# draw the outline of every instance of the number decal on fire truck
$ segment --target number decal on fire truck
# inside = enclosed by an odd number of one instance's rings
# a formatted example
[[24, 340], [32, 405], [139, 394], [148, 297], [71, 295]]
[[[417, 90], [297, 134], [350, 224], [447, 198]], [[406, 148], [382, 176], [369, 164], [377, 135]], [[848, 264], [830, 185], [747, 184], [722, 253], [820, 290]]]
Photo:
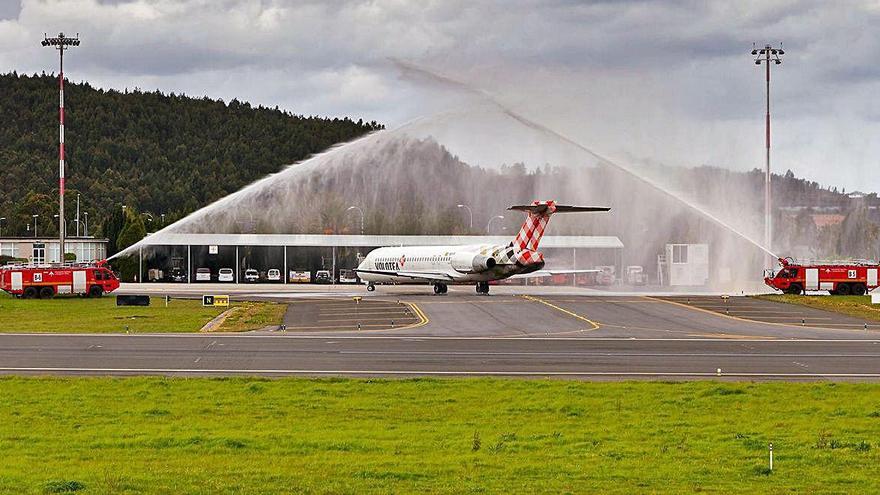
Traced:
[[43, 274], [41, 273], [34, 273], [33, 276], [33, 282], [37, 283], [41, 283], [43, 280]]
[[848, 270], [848, 277], [849, 279], [853, 279], [857, 278], [857, 271], [855, 270]]

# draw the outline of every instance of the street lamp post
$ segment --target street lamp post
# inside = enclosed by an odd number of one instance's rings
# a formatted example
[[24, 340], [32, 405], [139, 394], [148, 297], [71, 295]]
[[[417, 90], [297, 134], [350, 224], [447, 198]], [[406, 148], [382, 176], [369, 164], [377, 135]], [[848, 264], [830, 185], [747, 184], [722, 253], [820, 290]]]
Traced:
[[469, 214], [469, 226], [468, 233], [472, 232], [473, 226], [473, 217], [471, 208], [467, 205], [463, 204], [458, 204], [457, 207], [459, 208], [463, 208], [467, 210]]
[[32, 216], [34, 220], [34, 238], [37, 238], [37, 218], [40, 216], [37, 214], [33, 214]]
[[87, 237], [88, 237], [88, 212], [85, 212], [83, 213], [85, 222], [84, 223], [84, 236]]
[[79, 46], [80, 42], [78, 35], [74, 38], [66, 37], [62, 32], [56, 37], [50, 38], [44, 35], [44, 40], [40, 43], [45, 47], [53, 47], [59, 51], [60, 68], [59, 73], [59, 115], [60, 131], [59, 135], [60, 139], [59, 154], [59, 230], [60, 250], [62, 257], [65, 250], [65, 238], [64, 205], [65, 179], [64, 126], [64, 89], [63, 56], [64, 51], [69, 49], [74, 46]]
[[498, 219], [503, 220], [505, 217], [501, 215], [496, 215], [491, 218], [488, 222], [487, 227], [487, 235], [491, 235], [491, 225], [494, 220]]
[[[53, 219], [54, 217], [57, 221], [60, 218], [59, 215], [55, 214], [54, 216], [53, 214]], [[67, 227], [66, 221], [65, 223], [65, 227]], [[73, 220], [76, 222], [76, 219]]]
[[76, 226], [76, 236], [79, 237], [80, 235], [79, 221], [80, 215], [80, 195], [81, 194], [77, 193], [76, 214], [75, 220]]
[[360, 214], [360, 234], [364, 236], [364, 216], [365, 218], [364, 210], [358, 206], [349, 206], [346, 211], [348, 211], [357, 210]]
[[766, 98], [765, 131], [765, 187], [764, 196], [765, 219], [764, 240], [765, 248], [772, 252], [772, 223], [771, 200], [771, 181], [770, 158], [771, 137], [770, 114], [770, 86], [771, 62], [777, 65], [782, 63], [780, 56], [785, 53], [780, 44], [780, 48], [772, 48], [768, 43], [764, 48], [758, 49], [753, 47], [751, 53], [755, 58], [755, 65], [765, 64]]
[[2, 222], [4, 222], [7, 220], [6, 217], [0, 217], [0, 238], [2, 238]]

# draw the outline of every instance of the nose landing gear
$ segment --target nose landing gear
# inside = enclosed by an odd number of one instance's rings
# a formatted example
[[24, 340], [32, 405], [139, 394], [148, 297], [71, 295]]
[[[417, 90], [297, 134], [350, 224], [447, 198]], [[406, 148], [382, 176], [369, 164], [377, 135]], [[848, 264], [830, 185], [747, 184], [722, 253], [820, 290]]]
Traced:
[[368, 292], [372, 292], [375, 291], [375, 286], [373, 282], [369, 282], [366, 287]]
[[437, 294], [446, 294], [448, 289], [447, 285], [442, 283], [436, 283], [433, 285], [434, 293]]
[[488, 295], [489, 293], [489, 283], [487, 282], [478, 282], [476, 285], [476, 292], [477, 294], [481, 294]]

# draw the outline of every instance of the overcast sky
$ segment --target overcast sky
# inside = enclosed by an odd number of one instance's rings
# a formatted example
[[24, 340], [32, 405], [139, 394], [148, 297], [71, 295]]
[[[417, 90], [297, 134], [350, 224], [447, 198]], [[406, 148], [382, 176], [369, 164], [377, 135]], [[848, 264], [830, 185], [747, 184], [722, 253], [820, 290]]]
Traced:
[[774, 170], [788, 170], [828, 185], [871, 191], [880, 191], [880, 104], [876, 95], [880, 94], [880, 2], [768, 1], [727, 2], [675, 1], [407, 1], [159, 0], [0, 0], [0, 71], [55, 71], [58, 55], [38, 44], [44, 33], [79, 33], [83, 43], [66, 57], [67, 77], [102, 87], [156, 89], [277, 106], [299, 113], [374, 119], [392, 126], [424, 114], [444, 110], [455, 98], [402, 75], [389, 59], [399, 59], [428, 67], [487, 90], [525, 114], [619, 160], [645, 160], [684, 165], [710, 164], [737, 169], [763, 167], [763, 68], [755, 65], [749, 53], [753, 42], [785, 45], [784, 64], [773, 67]]

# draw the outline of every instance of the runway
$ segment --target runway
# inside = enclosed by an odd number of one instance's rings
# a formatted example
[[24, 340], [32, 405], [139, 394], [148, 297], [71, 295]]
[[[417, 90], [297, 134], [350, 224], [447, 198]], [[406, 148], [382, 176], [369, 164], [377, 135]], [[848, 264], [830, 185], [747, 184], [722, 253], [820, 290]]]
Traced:
[[574, 288], [493, 287], [493, 296], [476, 296], [470, 287], [451, 287], [448, 295], [434, 296], [427, 287], [383, 287], [370, 294], [351, 286], [318, 294], [309, 291], [237, 293], [232, 298], [266, 299], [288, 304], [285, 332], [276, 327], [246, 334], [71, 335], [59, 334], [0, 334], [0, 374], [176, 375], [361, 376], [545, 376], [584, 379], [827, 379], [880, 380], [880, 327], [847, 316], [745, 297], [722, 298], [718, 295], [684, 296], [629, 294], [604, 295]]
[[208, 335], [182, 334], [165, 336], [153, 335], [3, 335], [0, 339], [0, 374], [43, 374], [134, 375], [147, 374], [207, 376], [249, 374], [272, 376], [541, 376], [600, 379], [688, 379], [701, 378], [809, 380], [820, 379], [877, 380], [880, 376], [880, 341], [838, 341], [674, 339], [491, 338], [350, 336], [346, 337], [267, 335]]

